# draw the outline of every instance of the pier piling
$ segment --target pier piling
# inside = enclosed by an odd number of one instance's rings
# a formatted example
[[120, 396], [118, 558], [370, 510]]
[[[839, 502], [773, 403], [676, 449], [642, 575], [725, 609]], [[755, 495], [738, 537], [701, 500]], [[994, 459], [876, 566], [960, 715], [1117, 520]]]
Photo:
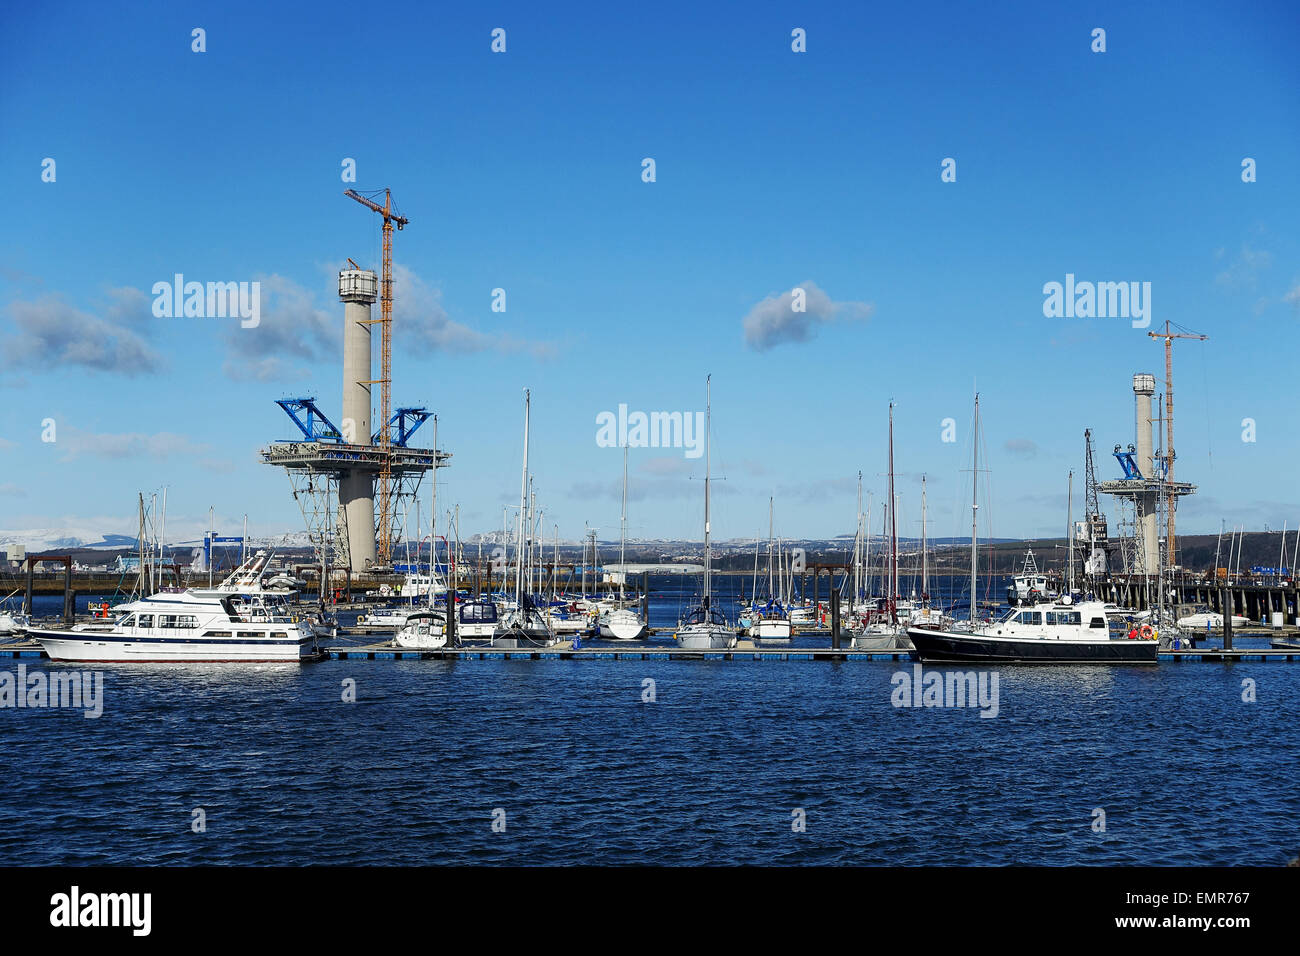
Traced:
[[840, 613], [840, 596], [838, 590], [832, 588], [830, 592], [831, 636], [833, 650], [839, 650], [841, 646]]
[[1225, 608], [1222, 615], [1223, 621], [1223, 650], [1228, 651], [1233, 650], [1233, 632], [1232, 613], [1233, 609], [1227, 600], [1227, 593], [1225, 588], [1224, 596], [1222, 602]]

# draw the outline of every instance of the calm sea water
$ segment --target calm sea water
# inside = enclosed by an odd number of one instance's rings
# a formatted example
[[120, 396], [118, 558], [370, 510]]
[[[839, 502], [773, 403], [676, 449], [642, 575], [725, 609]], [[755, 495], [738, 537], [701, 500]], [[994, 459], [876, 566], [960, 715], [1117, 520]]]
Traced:
[[[908, 663], [540, 661], [343, 662], [308, 665], [113, 666], [104, 668], [104, 715], [94, 720], [68, 710], [0, 709], [0, 862], [11, 864], [827, 863], [832, 864], [1277, 864], [1300, 854], [1299, 742], [1295, 730], [1300, 664], [1168, 664], [1153, 668], [1000, 668], [998, 717], [982, 719], [974, 708], [894, 708], [892, 677]], [[191, 831], [195, 808], [206, 812], [206, 832]], [[675, 617], [676, 605], [662, 599], [655, 618]], [[1245, 679], [1255, 681], [1256, 702], [1242, 702]], [[1106, 832], [1093, 832], [1097, 808], [1105, 812]], [[356, 702], [342, 700], [347, 681], [355, 681]], [[0, 671], [16, 672], [18, 661], [0, 660]], [[791, 827], [801, 811], [807, 830]]]

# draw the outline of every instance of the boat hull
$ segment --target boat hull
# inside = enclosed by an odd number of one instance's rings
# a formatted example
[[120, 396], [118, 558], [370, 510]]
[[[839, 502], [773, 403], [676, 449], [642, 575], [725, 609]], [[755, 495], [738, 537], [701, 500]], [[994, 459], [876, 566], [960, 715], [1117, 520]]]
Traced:
[[857, 650], [883, 650], [896, 649], [898, 642], [898, 636], [892, 633], [882, 633], [864, 632], [853, 636], [852, 641], [852, 649]]
[[757, 640], [776, 641], [782, 640], [789, 641], [792, 637], [792, 622], [787, 619], [760, 619], [752, 622], [748, 629], [750, 636]]
[[910, 627], [906, 632], [913, 645], [912, 660], [927, 662], [1043, 663], [1054, 664], [1155, 664], [1157, 660], [1158, 642], [1154, 640], [1102, 639], [1086, 641], [1076, 641], [1007, 637]]
[[621, 612], [615, 611], [604, 617], [599, 621], [599, 636], [606, 639], [631, 641], [643, 638], [646, 633], [646, 624], [633, 612]]
[[308, 633], [283, 639], [231, 640], [195, 638], [175, 639], [124, 636], [92, 631], [70, 632], [31, 630], [29, 635], [39, 642], [51, 660], [60, 662], [153, 663], [298, 662], [315, 657], [318, 653], [315, 635]]
[[686, 625], [679, 628], [675, 636], [680, 648], [688, 650], [730, 650], [736, 644], [736, 635], [734, 630], [713, 625]]

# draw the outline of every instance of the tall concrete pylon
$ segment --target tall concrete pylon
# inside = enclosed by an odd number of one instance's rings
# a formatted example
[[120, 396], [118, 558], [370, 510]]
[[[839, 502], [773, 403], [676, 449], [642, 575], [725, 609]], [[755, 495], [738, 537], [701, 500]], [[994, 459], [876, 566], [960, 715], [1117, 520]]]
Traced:
[[[378, 280], [374, 271], [354, 269], [341, 271], [339, 275], [339, 296], [344, 305], [344, 333], [342, 419], [340, 426], [347, 444], [371, 445], [371, 383], [373, 379], [371, 329], [371, 308], [377, 297]], [[358, 469], [342, 472], [339, 483], [340, 524], [346, 532], [348, 557], [353, 572], [364, 571], [376, 563], [374, 477], [372, 472]]]
[[[1136, 406], [1136, 435], [1137, 463], [1143, 478], [1153, 482], [1156, 477], [1153, 439], [1152, 400], [1155, 389], [1155, 380], [1152, 374], [1140, 373], [1133, 376], [1133, 388]], [[1159, 532], [1157, 506], [1157, 494], [1153, 487], [1137, 496], [1136, 501], [1138, 509], [1137, 517], [1142, 561], [1141, 573], [1154, 575], [1160, 567], [1159, 548]]]

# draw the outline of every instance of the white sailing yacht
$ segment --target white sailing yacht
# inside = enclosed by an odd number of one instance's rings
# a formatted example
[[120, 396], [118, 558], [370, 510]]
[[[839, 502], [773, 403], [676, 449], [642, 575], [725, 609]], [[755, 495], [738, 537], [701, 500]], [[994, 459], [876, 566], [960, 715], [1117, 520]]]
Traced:
[[[409, 575], [406, 585], [422, 589], [426, 596], [426, 606], [409, 614], [394, 637], [394, 645], [407, 648], [434, 649], [445, 647], [449, 640], [446, 632], [447, 612], [435, 608], [436, 563], [437, 471], [436, 466], [432, 473], [431, 488], [430, 552], [429, 576], [419, 574], [420, 552], [418, 505], [417, 499], [417, 547], [414, 583]], [[447, 593], [447, 608], [455, 607], [455, 593], [444, 588], [443, 592]], [[437, 416], [434, 416], [433, 427], [434, 448], [437, 448]]]
[[545, 617], [524, 585], [525, 575], [524, 559], [525, 547], [532, 551], [533, 522], [530, 504], [528, 463], [530, 415], [530, 391], [525, 388], [525, 417], [520, 509], [520, 518], [517, 529], [515, 604], [498, 624], [493, 633], [491, 643], [496, 644], [513, 641], [517, 644], [548, 646], [557, 641]]
[[886, 596], [883, 609], [865, 614], [858, 629], [852, 629], [852, 647], [857, 650], [884, 650], [896, 647], [903, 629], [899, 624], [898, 606], [899, 598], [895, 488], [894, 484], [893, 403], [889, 404], [889, 460], [887, 513], [889, 520], [890, 554]]
[[704, 528], [704, 589], [701, 605], [692, 611], [679, 625], [674, 637], [683, 649], [729, 649], [736, 644], [736, 629], [729, 625], [721, 611], [711, 605], [710, 483], [711, 479], [711, 375], [706, 380], [706, 462]]
[[782, 599], [784, 590], [784, 575], [781, 575], [781, 587], [777, 589], [775, 582], [773, 541], [774, 525], [774, 500], [770, 496], [769, 504], [768, 579], [769, 577], [768, 600], [764, 606], [756, 606], [751, 610], [752, 619], [747, 631], [755, 641], [788, 643], [792, 638], [792, 623], [790, 615]]
[[627, 606], [625, 593], [626, 575], [625, 553], [626, 547], [627, 499], [627, 471], [628, 447], [625, 443], [624, 448], [622, 504], [620, 550], [619, 606], [601, 613], [598, 620], [598, 632], [601, 637], [616, 640], [635, 640], [644, 637], [647, 629], [639, 614]]

